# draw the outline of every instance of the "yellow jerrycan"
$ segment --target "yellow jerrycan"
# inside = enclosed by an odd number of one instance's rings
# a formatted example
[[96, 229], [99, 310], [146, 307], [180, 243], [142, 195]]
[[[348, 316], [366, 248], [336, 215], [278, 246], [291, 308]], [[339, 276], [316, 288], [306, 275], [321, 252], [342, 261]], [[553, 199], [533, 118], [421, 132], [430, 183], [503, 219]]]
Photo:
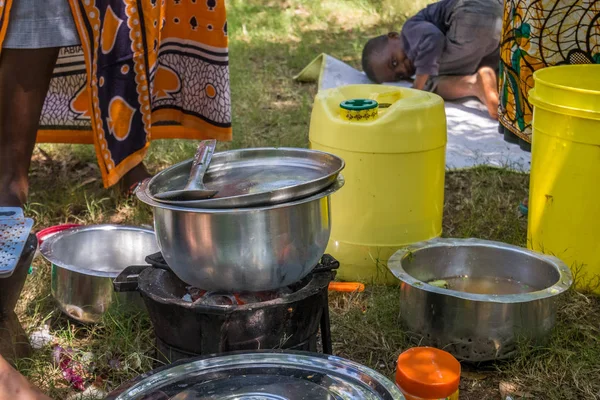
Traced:
[[327, 251], [342, 263], [337, 276], [343, 280], [384, 283], [396, 282], [387, 269], [387, 261], [393, 253], [409, 244], [441, 236], [444, 194], [446, 135], [446, 120], [443, 100], [435, 94], [406, 88], [381, 85], [350, 85], [321, 91], [316, 96], [311, 117], [309, 139], [311, 148], [335, 154], [345, 160], [346, 167], [343, 173], [346, 183], [343, 189], [331, 197], [332, 231]]

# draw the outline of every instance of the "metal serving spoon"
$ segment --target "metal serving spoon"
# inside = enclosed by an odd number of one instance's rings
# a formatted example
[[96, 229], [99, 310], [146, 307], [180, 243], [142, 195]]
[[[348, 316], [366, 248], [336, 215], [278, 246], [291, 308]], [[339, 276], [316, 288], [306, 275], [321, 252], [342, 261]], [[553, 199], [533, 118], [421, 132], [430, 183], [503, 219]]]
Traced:
[[205, 187], [203, 181], [204, 176], [208, 168], [216, 146], [216, 140], [207, 140], [201, 142], [198, 148], [193, 161], [188, 181], [185, 187], [180, 190], [172, 190], [155, 194], [154, 197], [159, 201], [188, 201], [206, 199], [214, 196], [219, 192], [216, 190], [211, 190]]

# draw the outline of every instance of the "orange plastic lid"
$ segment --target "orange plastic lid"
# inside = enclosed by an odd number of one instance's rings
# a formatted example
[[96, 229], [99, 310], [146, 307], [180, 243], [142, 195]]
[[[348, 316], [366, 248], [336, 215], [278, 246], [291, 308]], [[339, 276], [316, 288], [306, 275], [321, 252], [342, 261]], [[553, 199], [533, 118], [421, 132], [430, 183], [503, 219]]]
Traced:
[[460, 363], [450, 354], [444, 351], [430, 347], [414, 347], [400, 354], [397, 363], [396, 382], [401, 389], [410, 395], [427, 399], [436, 399], [448, 397], [455, 393], [459, 387], [461, 368]]

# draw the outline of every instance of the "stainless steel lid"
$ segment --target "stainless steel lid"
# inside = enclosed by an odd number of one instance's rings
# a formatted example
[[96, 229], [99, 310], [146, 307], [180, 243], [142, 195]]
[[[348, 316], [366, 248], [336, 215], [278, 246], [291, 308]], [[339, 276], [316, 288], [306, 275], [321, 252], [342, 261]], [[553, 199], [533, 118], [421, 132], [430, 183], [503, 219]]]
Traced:
[[384, 399], [389, 400], [400, 400], [405, 398], [394, 384], [384, 376], [362, 365], [337, 357], [310, 353], [269, 351], [268, 352], [234, 353], [187, 361], [163, 368], [142, 376], [109, 395], [106, 399], [165, 399], [182, 400], [201, 399], [254, 400], [337, 400], [353, 399], [368, 400]]
[[[285, 203], [313, 195], [334, 184], [338, 175], [345, 168], [344, 160], [334, 155], [316, 150], [289, 148], [254, 148], [227, 151], [214, 154], [208, 170], [204, 176], [204, 183], [207, 189], [219, 191], [213, 198], [170, 203], [177, 206], [209, 209], [220, 209], [263, 206]], [[162, 170], [151, 179], [146, 187], [146, 195], [153, 199], [155, 194], [168, 191], [183, 189], [189, 177], [192, 163], [191, 159]]]

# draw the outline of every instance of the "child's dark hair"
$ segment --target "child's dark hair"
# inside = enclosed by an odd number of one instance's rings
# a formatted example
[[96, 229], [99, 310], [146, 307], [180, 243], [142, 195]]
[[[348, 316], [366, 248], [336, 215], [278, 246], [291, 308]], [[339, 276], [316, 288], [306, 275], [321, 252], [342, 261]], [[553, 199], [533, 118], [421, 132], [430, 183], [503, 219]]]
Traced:
[[388, 39], [387, 35], [382, 35], [373, 38], [368, 41], [365, 45], [362, 54], [362, 66], [363, 70], [369, 79], [373, 81], [376, 81], [375, 73], [372, 67], [371, 61], [374, 54], [381, 49], [387, 44]]

